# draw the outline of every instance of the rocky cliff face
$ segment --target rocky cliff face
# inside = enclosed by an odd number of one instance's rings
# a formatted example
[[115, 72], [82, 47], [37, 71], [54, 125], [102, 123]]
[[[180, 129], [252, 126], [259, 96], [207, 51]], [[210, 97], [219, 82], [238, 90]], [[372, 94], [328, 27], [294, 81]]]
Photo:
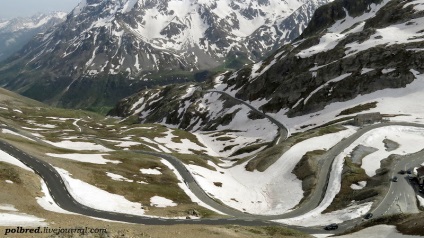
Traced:
[[[411, 70], [423, 72], [424, 68], [420, 62], [424, 53], [420, 50], [423, 46], [423, 32], [421, 28], [423, 12], [420, 8], [403, 1], [386, 1], [353, 8], [352, 14], [344, 6], [342, 1], [337, 1], [319, 10], [311, 22], [310, 26], [298, 41], [281, 49], [276, 55], [260, 63], [245, 69], [225, 79], [226, 88], [236, 92], [236, 97], [251, 101], [267, 99], [266, 103], [261, 106], [262, 110], [269, 112], [277, 112], [283, 109], [287, 110], [286, 114], [291, 117], [319, 111], [331, 103], [350, 100], [359, 95], [367, 94], [387, 88], [401, 88], [412, 82], [416, 78]], [[320, 21], [326, 9], [330, 9], [334, 16], [332, 20]], [[343, 14], [334, 12], [345, 12]]]
[[[84, 0], [68, 16], [64, 23], [35, 39], [0, 68], [1, 76], [0, 80], [8, 89], [12, 89], [39, 100], [69, 107], [82, 107], [115, 103], [119, 99], [147, 86], [187, 81], [195, 79], [203, 79], [204, 74], [194, 74], [220, 66], [234, 68], [259, 60], [268, 55], [280, 45], [289, 42], [301, 33], [317, 7], [332, 0], [294, 0], [286, 1], [278, 0], [248, 1], [234, 0], [230, 1], [218, 0]], [[40, 88], [45, 88], [44, 92], [40, 93]]]
[[[204, 89], [222, 91], [250, 103], [260, 110], [289, 123], [289, 127], [308, 128], [307, 121], [311, 121], [333, 110], [335, 115], [340, 113], [340, 110], [370, 100], [378, 101], [378, 105], [383, 103], [381, 98], [420, 93], [419, 88], [407, 88], [413, 83], [419, 83], [418, 79], [424, 71], [423, 61], [424, 57], [424, 8], [421, 1], [400, 1], [396, 0], [364, 1], [353, 3], [349, 1], [337, 0], [330, 4], [319, 8], [302, 36], [292, 43], [285, 45], [265, 60], [242, 69], [236, 72], [220, 75], [207, 85], [203, 85]], [[136, 100], [141, 94], [123, 100], [112, 113], [119, 116], [140, 115], [142, 120], [161, 121], [181, 126], [181, 119], [172, 119], [171, 114], [160, 113], [156, 110], [147, 111], [136, 106], [137, 110], [126, 110], [124, 105]], [[171, 100], [163, 103], [159, 99], [156, 103], [158, 109], [161, 105], [168, 105]], [[202, 117], [192, 114], [192, 121]], [[175, 104], [182, 108], [182, 104], [176, 100]], [[394, 105], [392, 110], [398, 112], [398, 107]], [[209, 120], [204, 120], [201, 125], [206, 125]], [[189, 125], [183, 127], [190, 129]], [[205, 97], [199, 94], [199, 98]]]

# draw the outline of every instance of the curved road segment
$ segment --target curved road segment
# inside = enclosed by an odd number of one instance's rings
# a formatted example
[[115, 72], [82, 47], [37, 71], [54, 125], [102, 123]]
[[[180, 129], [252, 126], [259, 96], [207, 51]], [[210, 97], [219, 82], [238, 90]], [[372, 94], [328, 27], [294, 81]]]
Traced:
[[252, 110], [256, 112], [266, 118], [273, 123], [278, 126], [279, 130], [278, 134], [280, 135], [278, 136], [277, 137], [276, 144], [280, 141], [286, 140], [288, 138], [289, 132], [288, 128], [285, 126], [279, 121], [265, 113], [260, 111], [259, 110], [248, 103], [242, 100], [236, 98], [225, 92], [213, 90], [209, 90], [207, 91], [203, 91], [205, 92], [218, 93], [227, 97], [231, 98], [231, 99], [236, 101], [239, 103], [243, 104], [248, 107]]
[[68, 211], [83, 215], [117, 221], [136, 223], [151, 225], [162, 225], [185, 224], [208, 224], [213, 225], [234, 224], [246, 226], [259, 226], [272, 224], [272, 222], [260, 220], [227, 218], [213, 219], [169, 219], [155, 218], [144, 216], [138, 216], [134, 215], [103, 211], [91, 208], [79, 203], [72, 197], [67, 189], [63, 180], [59, 173], [48, 163], [34, 157], [5, 142], [0, 140], [0, 149], [18, 159], [27, 166], [36, 172], [45, 182], [54, 201], [62, 208]]
[[[325, 161], [320, 173], [316, 188], [306, 202], [302, 203], [300, 207], [290, 212], [279, 215], [257, 215], [244, 213], [221, 204], [209, 197], [195, 181], [193, 177], [178, 159], [168, 154], [154, 152], [140, 151], [133, 151], [133, 152], [157, 156], [167, 160], [174, 166], [181, 175], [192, 192], [205, 203], [222, 212], [238, 218], [193, 219], [165, 219], [103, 211], [91, 208], [79, 203], [72, 197], [67, 189], [63, 180], [56, 170], [48, 163], [29, 155], [13, 146], [5, 142], [0, 140], [0, 149], [16, 158], [32, 169], [45, 181], [50, 192], [53, 198], [58, 205], [65, 210], [79, 214], [111, 220], [118, 221], [151, 225], [193, 224], [203, 224], [214, 225], [233, 224], [247, 226], [282, 225], [278, 223], [274, 223], [268, 220], [291, 218], [307, 213], [317, 207], [320, 203], [327, 189], [327, 185], [332, 163], [335, 157], [362, 135], [374, 129], [382, 127], [395, 125], [419, 127], [424, 128], [424, 125], [412, 123], [400, 123], [384, 123], [368, 126], [360, 129], [354, 134], [340, 142], [323, 155]], [[397, 198], [392, 198], [388, 194], [374, 211], [377, 216], [386, 214], [382, 211], [387, 211], [392, 204], [390, 201]], [[309, 233], [322, 233], [322, 228], [290, 226], [285, 226]], [[347, 222], [337, 231], [346, 230], [354, 225], [353, 222]], [[409, 160], [404, 160], [400, 163], [396, 164], [395, 169], [406, 165]], [[411, 163], [421, 163], [421, 156], [419, 162], [415, 156]], [[388, 193], [392, 191], [391, 186]]]

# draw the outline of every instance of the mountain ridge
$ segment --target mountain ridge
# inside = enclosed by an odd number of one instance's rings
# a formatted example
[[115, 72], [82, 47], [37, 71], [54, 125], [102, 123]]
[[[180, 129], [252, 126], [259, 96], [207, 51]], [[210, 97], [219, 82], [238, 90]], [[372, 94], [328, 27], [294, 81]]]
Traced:
[[[187, 0], [147, 1], [119, 0], [93, 1], [81, 2], [68, 16], [64, 23], [32, 41], [21, 51], [1, 66], [2, 77], [0, 82], [8, 88], [39, 100], [66, 107], [88, 107], [94, 105], [110, 105], [118, 100], [147, 86], [190, 81], [196, 78], [193, 73], [209, 74], [226, 67], [240, 67], [245, 63], [255, 61], [267, 55], [279, 45], [286, 43], [298, 36], [317, 6], [332, 0], [316, 0], [312, 1], [296, 0], [289, 1], [271, 0], [255, 1]], [[104, 89], [77, 93], [80, 89], [94, 84]], [[41, 87], [48, 87], [49, 94], [39, 95], [36, 90]], [[120, 85], [124, 88], [119, 91], [109, 85]], [[221, 69], [213, 69], [220, 65]], [[196, 79], [204, 79], [200, 76]]]
[[15, 53], [27, 43], [31, 40], [31, 38], [40, 33], [47, 31], [47, 29], [65, 20], [67, 14], [63, 12], [52, 12], [45, 14], [37, 14], [33, 16], [29, 17], [21, 17], [10, 19], [4, 20], [0, 20], [0, 61], [4, 60]]
[[[422, 8], [419, 1], [404, 2], [385, 0], [376, 4], [371, 1], [361, 7], [363, 14], [356, 13], [356, 17], [349, 15], [344, 8], [336, 7], [345, 2], [338, 0], [318, 9], [317, 12], [329, 9], [338, 9], [345, 14], [343, 18], [333, 19], [331, 26], [324, 22], [325, 32], [319, 29], [323, 27], [314, 22], [310, 23], [304, 35], [291, 44], [285, 45], [265, 60], [236, 71], [220, 75], [207, 84], [202, 86], [206, 89], [222, 91], [247, 102], [262, 111], [289, 124], [291, 130], [303, 130], [329, 121], [335, 120], [340, 111], [369, 100], [378, 101], [380, 105], [385, 105], [381, 93], [391, 89], [397, 89], [401, 95], [407, 95], [410, 90], [407, 86], [418, 80], [420, 74], [424, 69], [421, 63], [423, 58], [423, 29], [420, 24], [424, 21]], [[192, 103], [186, 106], [169, 98], [165, 103], [160, 100], [147, 104], [150, 100], [145, 90], [120, 102], [110, 114], [126, 117], [137, 114], [140, 122], [153, 122], [155, 118], [161, 118], [160, 122], [181, 126], [180, 120], [173, 120], [173, 110], [194, 107], [198, 101], [203, 100], [202, 95], [192, 98]], [[135, 106], [132, 111], [126, 104], [132, 105], [141, 96], [146, 103]], [[160, 114], [156, 108], [168, 107], [168, 114]], [[208, 124], [209, 118], [194, 116], [203, 119], [202, 125]], [[403, 16], [403, 19], [386, 17], [391, 16]], [[317, 32], [309, 37], [308, 32]], [[172, 87], [166, 90], [175, 91]], [[317, 14], [311, 19], [317, 19]], [[343, 16], [341, 12], [336, 16]], [[139, 106], [144, 107], [141, 111]]]

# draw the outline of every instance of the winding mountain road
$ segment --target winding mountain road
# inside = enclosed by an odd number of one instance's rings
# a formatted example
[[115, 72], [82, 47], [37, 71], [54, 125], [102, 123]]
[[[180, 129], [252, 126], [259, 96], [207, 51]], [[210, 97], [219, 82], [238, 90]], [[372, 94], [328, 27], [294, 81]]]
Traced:
[[277, 144], [287, 139], [289, 135], [289, 131], [288, 128], [279, 121], [265, 113], [259, 110], [248, 103], [244, 101], [234, 97], [226, 92], [213, 90], [209, 90], [207, 91], [203, 91], [205, 92], [218, 93], [222, 95], [230, 98], [235, 101], [248, 107], [252, 110], [266, 118], [273, 123], [279, 128], [278, 135], [279, 135], [276, 140], [274, 144]]
[[[77, 202], [71, 195], [67, 189], [63, 180], [58, 172], [49, 163], [28, 154], [22, 151], [8, 143], [0, 140], [0, 149], [16, 158], [33, 170], [45, 181], [50, 192], [55, 202], [62, 208], [68, 211], [84, 215], [106, 219], [125, 222], [155, 225], [190, 224], [206, 224], [213, 225], [234, 224], [246, 226], [284, 225], [270, 221], [278, 219], [291, 218], [302, 215], [311, 211], [319, 205], [327, 189], [327, 185], [332, 163], [335, 157], [339, 154], [357, 139], [366, 133], [377, 128], [396, 125], [401, 126], [408, 126], [424, 128], [424, 125], [412, 123], [391, 122], [371, 125], [360, 129], [354, 134], [344, 139], [324, 154], [324, 163], [321, 170], [316, 188], [308, 200], [301, 204], [301, 206], [288, 213], [277, 215], [263, 215], [247, 214], [221, 204], [210, 198], [196, 182], [192, 175], [187, 170], [180, 160], [171, 155], [157, 152], [137, 151], [132, 151], [135, 153], [147, 154], [163, 158], [171, 163], [182, 177], [192, 192], [203, 202], [216, 209], [224, 213], [234, 217], [235, 218], [195, 219], [166, 219], [104, 211], [91, 208]], [[393, 205], [393, 199], [389, 194], [377, 206], [375, 212], [377, 216], [384, 215], [384, 211], [388, 210]], [[309, 233], [322, 233], [321, 227], [309, 227], [285, 226]], [[415, 164], [424, 162], [424, 157], [412, 157], [413, 161], [405, 160], [401, 163], [396, 165], [396, 170], [398, 167], [407, 166], [403, 163], [413, 163]], [[354, 221], [346, 222], [339, 230], [346, 230], [359, 222], [359, 218]], [[390, 187], [388, 194], [394, 190]]]
[[185, 224], [208, 224], [213, 225], [234, 224], [246, 226], [260, 226], [274, 224], [270, 221], [247, 219], [221, 218], [217, 219], [166, 219], [143, 216], [139, 216], [114, 212], [103, 211], [85, 206], [74, 199], [71, 195], [66, 187], [65, 182], [55, 168], [48, 163], [26, 153], [6, 142], [0, 140], [0, 150], [5, 152], [16, 158], [40, 176], [45, 182], [52, 197], [58, 206], [68, 211], [83, 215], [117, 221], [136, 223], [151, 225], [162, 225]]

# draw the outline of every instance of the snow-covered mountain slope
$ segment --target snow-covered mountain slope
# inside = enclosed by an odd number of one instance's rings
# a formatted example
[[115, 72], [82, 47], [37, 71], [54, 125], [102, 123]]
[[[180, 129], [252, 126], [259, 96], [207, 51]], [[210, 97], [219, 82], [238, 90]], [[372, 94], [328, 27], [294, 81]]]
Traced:
[[8, 20], [0, 20], [0, 61], [5, 59], [23, 47], [27, 43], [36, 35], [44, 32], [51, 27], [64, 21], [66, 17], [66, 13], [62, 12], [54, 12], [49, 14], [40, 14], [27, 18], [16, 18]]
[[[302, 32], [317, 7], [333, 0], [264, 0], [258, 1], [246, 0], [83, 0], [68, 16], [66, 21], [56, 28], [36, 38], [21, 51], [0, 68], [1, 79], [8, 89], [17, 90], [23, 94], [43, 101], [58, 102], [63, 106], [80, 106], [106, 103], [114, 103], [118, 100], [147, 86], [172, 82], [183, 82], [194, 78], [203, 79], [203, 73], [193, 77], [193, 73], [213, 69], [219, 66], [234, 68], [238, 68], [249, 62], [260, 60], [282, 45], [292, 40]], [[48, 88], [43, 94], [37, 91], [39, 87]], [[87, 85], [101, 90], [87, 90]]]
[[[284, 46], [267, 59], [244, 68], [236, 72], [223, 74], [202, 87], [225, 92], [249, 103], [255, 107], [281, 121], [292, 130], [302, 130], [363, 111], [378, 111], [389, 114], [412, 114], [414, 119], [424, 116], [424, 112], [420, 103], [424, 98], [422, 78], [424, 51], [424, 1], [371, 0], [352, 3], [347, 1], [337, 0], [318, 9], [305, 32], [296, 42]], [[142, 120], [153, 121], [162, 121], [185, 128], [191, 127], [181, 123], [183, 117], [173, 117], [173, 113], [162, 113], [158, 110], [144, 108], [142, 104], [138, 105], [134, 104], [140, 96], [149, 93], [144, 92], [122, 101], [111, 113], [119, 116], [139, 115]], [[169, 98], [167, 102], [156, 101], [156, 105], [168, 104], [173, 101]], [[178, 101], [178, 108], [191, 107]], [[197, 121], [198, 116], [192, 112], [191, 121]], [[341, 112], [357, 105], [362, 105], [353, 109]], [[213, 106], [205, 109], [214, 112]], [[201, 101], [205, 94], [198, 96]], [[200, 125], [207, 125], [207, 121]]]
[[230, 97], [212, 92], [203, 92], [201, 88], [191, 85], [173, 86], [168, 86], [146, 91], [142, 91], [135, 96], [125, 99], [113, 114], [122, 114], [135, 115], [136, 118], [127, 117], [127, 120], [136, 120], [144, 123], [157, 122], [164, 124], [170, 127], [175, 127], [194, 132], [202, 143], [208, 146], [209, 150], [213, 151], [215, 156], [237, 158], [246, 156], [259, 151], [265, 148], [275, 140], [278, 134], [278, 127], [269, 120], [246, 106], [235, 101]]

